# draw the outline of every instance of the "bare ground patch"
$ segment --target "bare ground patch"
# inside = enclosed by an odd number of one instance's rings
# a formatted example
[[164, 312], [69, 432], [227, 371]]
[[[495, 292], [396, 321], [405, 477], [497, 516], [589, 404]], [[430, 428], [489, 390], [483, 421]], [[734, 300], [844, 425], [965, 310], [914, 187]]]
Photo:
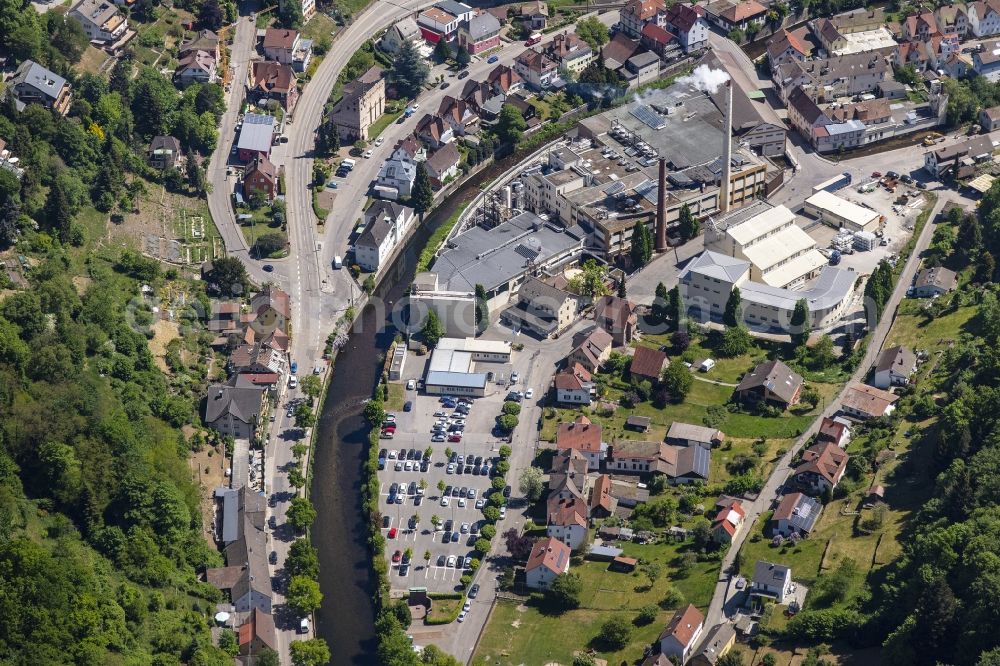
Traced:
[[180, 334], [178, 324], [174, 322], [159, 319], [151, 326], [154, 332], [154, 336], [149, 342], [149, 348], [153, 355], [157, 366], [165, 373], [169, 374], [170, 371], [165, 361], [165, 357], [168, 344], [174, 339], [178, 338]]

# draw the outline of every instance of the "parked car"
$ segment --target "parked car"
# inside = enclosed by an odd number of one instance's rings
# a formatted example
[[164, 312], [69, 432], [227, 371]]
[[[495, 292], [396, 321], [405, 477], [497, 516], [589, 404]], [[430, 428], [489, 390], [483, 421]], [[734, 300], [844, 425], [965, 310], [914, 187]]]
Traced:
[[491, 55], [487, 60], [487, 64], [492, 64], [498, 62], [500, 56], [496, 55]]
[[393, 554], [391, 559], [393, 563], [397, 563], [401, 561], [402, 556], [402, 552], [400, 550], [396, 550]]
[[447, 497], [442, 497], [440, 503], [441, 507], [445, 507], [449, 506], [450, 502], [449, 498]]
[[383, 523], [382, 527], [385, 528], [389, 528], [391, 521], [391, 517], [389, 516], [383, 516]]
[[468, 597], [472, 599], [476, 598], [479, 592], [480, 587], [479, 584], [474, 584], [469, 590]]
[[450, 567], [454, 567], [456, 560], [456, 556], [452, 555], [448, 557], [447, 562], [447, 566]]
[[531, 399], [533, 396], [533, 390], [534, 389], [530, 388], [525, 391], [524, 396], [525, 399]]
[[397, 528], [394, 527], [389, 530], [387, 537], [389, 539], [395, 539], [397, 535]]
[[462, 435], [460, 434], [453, 434], [448, 437], [448, 442], [456, 443], [462, 441]]
[[463, 70], [463, 71], [459, 73], [457, 78], [461, 80], [462, 79], [467, 78], [470, 74], [471, 73], [467, 70]]
[[273, 265], [269, 264], [264, 264], [262, 267], [265, 272], [272, 272], [274, 269]]

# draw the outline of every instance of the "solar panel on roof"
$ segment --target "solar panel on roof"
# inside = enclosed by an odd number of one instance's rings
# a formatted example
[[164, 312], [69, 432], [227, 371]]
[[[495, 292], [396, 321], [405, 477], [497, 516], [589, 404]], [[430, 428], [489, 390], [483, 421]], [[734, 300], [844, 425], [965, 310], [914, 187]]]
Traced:
[[619, 193], [625, 190], [625, 184], [619, 181], [616, 181], [609, 186], [604, 190], [607, 195], [614, 195]]
[[635, 104], [630, 109], [630, 114], [654, 130], [659, 130], [664, 128], [666, 124], [662, 117], [651, 108], [644, 104]]
[[522, 244], [518, 244], [514, 249], [515, 253], [529, 260], [533, 260], [540, 254], [540, 249], [530, 248]]

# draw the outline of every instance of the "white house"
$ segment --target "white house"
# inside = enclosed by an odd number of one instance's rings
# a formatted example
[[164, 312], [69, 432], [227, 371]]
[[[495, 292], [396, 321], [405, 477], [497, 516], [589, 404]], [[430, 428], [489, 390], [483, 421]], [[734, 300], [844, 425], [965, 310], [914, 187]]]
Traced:
[[591, 393], [593, 386], [590, 373], [584, 368], [578, 364], [571, 366], [555, 374], [554, 380], [557, 402], [564, 404], [589, 405], [591, 401]]
[[700, 639], [704, 626], [704, 614], [693, 605], [689, 604], [686, 608], [678, 610], [664, 629], [659, 638], [660, 652], [668, 657], [675, 657], [682, 665], [686, 662]]
[[547, 589], [557, 576], [567, 572], [569, 568], [571, 548], [553, 537], [538, 540], [534, 545], [530, 554], [525, 568], [526, 586], [531, 589]]
[[703, 15], [703, 9], [696, 5], [689, 5], [679, 2], [668, 8], [666, 15], [666, 27], [672, 34], [676, 35], [685, 53], [689, 53], [707, 46], [709, 26]]
[[968, 5], [968, 24], [974, 36], [979, 37], [986, 37], [1000, 33], [1000, 7], [994, 2], [973, 2]]
[[761, 560], [757, 562], [755, 566], [751, 590], [751, 596], [763, 596], [772, 598], [779, 604], [784, 604], [791, 592], [792, 580], [790, 567]]
[[872, 384], [879, 389], [887, 389], [895, 385], [905, 385], [909, 383], [910, 377], [916, 372], [916, 355], [906, 347], [899, 345], [882, 351], [876, 364]]
[[588, 510], [586, 502], [581, 498], [576, 497], [564, 499], [556, 495], [549, 498], [547, 516], [547, 527], [546, 532], [548, 536], [557, 539], [574, 551], [578, 550], [586, 543], [588, 534]]
[[598, 470], [607, 453], [607, 445], [602, 440], [603, 429], [600, 423], [594, 423], [581, 413], [573, 422], [561, 423], [558, 428], [556, 438], [556, 450], [563, 451], [569, 449], [577, 451], [587, 459], [589, 471]]
[[455, 143], [448, 143], [434, 152], [425, 163], [426, 169], [432, 183], [437, 187], [441, 187], [449, 180], [457, 176], [461, 157]]
[[409, 197], [416, 177], [416, 166], [413, 162], [396, 158], [390, 158], [383, 163], [376, 180], [376, 185], [396, 189], [400, 197]]
[[386, 259], [400, 242], [416, 219], [413, 209], [391, 201], [378, 200], [365, 211], [365, 229], [355, 244], [356, 263], [364, 270], [370, 272], [378, 271]]
[[89, 40], [103, 42], [116, 42], [128, 29], [128, 24], [126, 19], [111, 0], [82, 0], [69, 11], [68, 16], [80, 22]]
[[395, 54], [402, 48], [403, 44], [408, 42], [415, 45], [421, 41], [421, 34], [420, 29], [415, 20], [411, 17], [406, 17], [391, 26], [386, 32], [380, 41], [380, 47], [385, 51], [389, 53]]

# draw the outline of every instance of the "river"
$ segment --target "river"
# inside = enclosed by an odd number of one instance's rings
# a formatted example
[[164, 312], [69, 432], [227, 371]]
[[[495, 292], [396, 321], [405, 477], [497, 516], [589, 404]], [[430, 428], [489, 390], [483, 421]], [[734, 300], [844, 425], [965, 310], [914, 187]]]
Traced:
[[[397, 332], [389, 322], [379, 321], [377, 309], [368, 305], [361, 314], [347, 343], [337, 357], [317, 431], [311, 497], [318, 514], [312, 530], [312, 540], [319, 553], [320, 583], [325, 602], [317, 615], [317, 633], [329, 644], [334, 666], [376, 664], [373, 602], [374, 578], [368, 557], [367, 531], [361, 505], [362, 472], [367, 456], [368, 426], [362, 414], [363, 401], [371, 395], [378, 380], [383, 358]], [[480, 191], [480, 184], [491, 180], [515, 163], [515, 158], [509, 157], [481, 171], [460, 187], [429, 215], [411, 239], [375, 292], [375, 297], [389, 303], [397, 303], [412, 282], [416, 263], [431, 234], [462, 204], [471, 201]]]

